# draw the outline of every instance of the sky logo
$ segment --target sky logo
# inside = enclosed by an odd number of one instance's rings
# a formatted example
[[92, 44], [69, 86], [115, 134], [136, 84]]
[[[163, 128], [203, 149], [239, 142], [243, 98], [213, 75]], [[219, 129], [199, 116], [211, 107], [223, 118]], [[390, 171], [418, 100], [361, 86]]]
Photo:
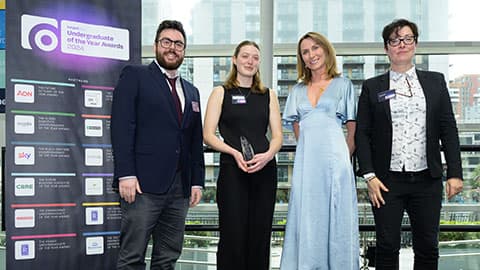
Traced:
[[14, 148], [15, 155], [15, 159], [14, 161], [15, 165], [34, 165], [35, 163], [35, 148], [33, 147], [18, 146]]
[[34, 96], [35, 90], [34, 92], [34, 87], [33, 85], [25, 84], [16, 84], [14, 85], [15, 99], [14, 97], [15, 102], [20, 103], [34, 103], [35, 99]]
[[15, 260], [25, 260], [34, 259], [35, 257], [35, 243], [32, 239], [27, 241], [16, 241], [14, 245], [15, 247]]
[[34, 196], [35, 194], [35, 182], [34, 178], [15, 178], [15, 190], [14, 192], [15, 196]]

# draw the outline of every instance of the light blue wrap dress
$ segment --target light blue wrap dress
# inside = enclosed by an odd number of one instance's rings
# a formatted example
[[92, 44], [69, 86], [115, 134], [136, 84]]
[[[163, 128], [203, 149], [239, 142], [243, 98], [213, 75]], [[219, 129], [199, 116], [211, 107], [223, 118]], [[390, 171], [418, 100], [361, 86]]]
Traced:
[[294, 86], [288, 97], [283, 115], [285, 125], [298, 120], [300, 128], [293, 171], [285, 237], [281, 261], [281, 270], [359, 270], [359, 251], [358, 212], [354, 172], [351, 163], [342, 125], [350, 120], [355, 120], [356, 114], [356, 101], [354, 88], [350, 80], [342, 77], [335, 77], [319, 99], [317, 105], [313, 108], [307, 96], [307, 87], [302, 82]]

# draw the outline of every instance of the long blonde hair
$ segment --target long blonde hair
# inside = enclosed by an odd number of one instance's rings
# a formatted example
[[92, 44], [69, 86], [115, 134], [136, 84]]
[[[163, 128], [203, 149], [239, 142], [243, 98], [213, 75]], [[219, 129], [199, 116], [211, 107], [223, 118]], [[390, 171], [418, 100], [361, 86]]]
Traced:
[[325, 62], [327, 74], [329, 79], [333, 78], [340, 75], [337, 69], [336, 56], [335, 50], [331, 44], [326, 37], [316, 32], [308, 32], [300, 38], [297, 47], [297, 74], [298, 72], [297, 80], [301, 80], [306, 84], [310, 83], [312, 78], [312, 73], [310, 69], [306, 68], [306, 64], [303, 60], [301, 53], [301, 42], [306, 39], [309, 38], [315, 42], [324, 50], [325, 56]]
[[[237, 80], [237, 69], [236, 65], [232, 61], [232, 65], [230, 71], [224, 84], [226, 89], [231, 89], [239, 87], [239, 83]], [[267, 89], [263, 85], [260, 78], [260, 73], [258, 69], [254, 76], [252, 84], [251, 89], [253, 93], [265, 93]], [[256, 48], [260, 51], [259, 46], [253, 41], [245, 40], [239, 43], [235, 49], [233, 57], [237, 58], [239, 54], [241, 48], [248, 45], [254, 46]]]

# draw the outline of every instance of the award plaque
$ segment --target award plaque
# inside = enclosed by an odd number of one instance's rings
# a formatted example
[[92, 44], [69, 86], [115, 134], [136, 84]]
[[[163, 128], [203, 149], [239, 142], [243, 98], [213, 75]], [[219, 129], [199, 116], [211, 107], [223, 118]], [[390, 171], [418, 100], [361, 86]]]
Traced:
[[249, 161], [249, 160], [253, 159], [254, 153], [253, 148], [252, 146], [244, 136], [240, 136], [240, 140], [243, 157], [245, 161]]

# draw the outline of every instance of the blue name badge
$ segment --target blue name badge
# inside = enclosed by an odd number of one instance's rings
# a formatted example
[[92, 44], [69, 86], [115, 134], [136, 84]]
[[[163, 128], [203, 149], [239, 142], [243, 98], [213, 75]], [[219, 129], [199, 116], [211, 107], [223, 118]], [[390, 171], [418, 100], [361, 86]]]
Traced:
[[395, 89], [391, 89], [389, 90], [383, 91], [378, 93], [377, 96], [378, 102], [383, 102], [396, 97], [396, 93]]
[[236, 105], [237, 104], [246, 104], [247, 102], [245, 96], [241, 95], [232, 95], [232, 104]]

